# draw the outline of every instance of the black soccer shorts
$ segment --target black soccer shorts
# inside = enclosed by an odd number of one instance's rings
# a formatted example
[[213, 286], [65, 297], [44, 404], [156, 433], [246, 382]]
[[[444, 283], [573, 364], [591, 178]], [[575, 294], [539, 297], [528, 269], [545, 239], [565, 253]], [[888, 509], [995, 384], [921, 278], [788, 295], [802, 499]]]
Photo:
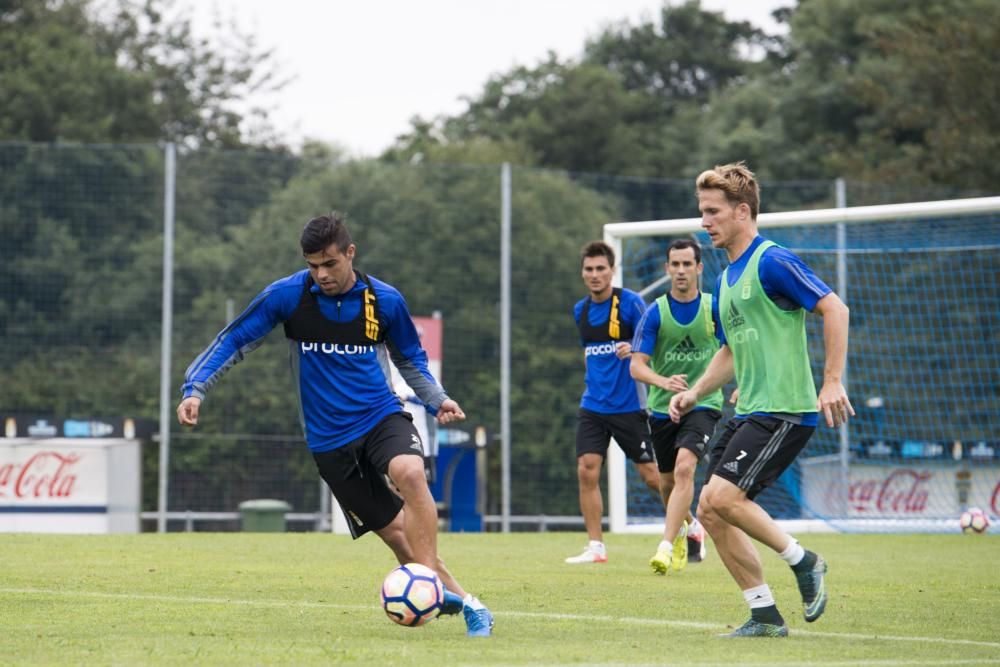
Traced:
[[387, 416], [365, 435], [339, 448], [324, 452], [312, 452], [321, 476], [333, 493], [346, 517], [352, 536], [356, 539], [367, 532], [384, 528], [395, 518], [403, 505], [403, 501], [396, 492], [389, 487], [387, 477], [389, 462], [398, 455], [411, 455], [423, 457], [421, 442], [409, 414], [402, 412]]
[[578, 418], [578, 425], [576, 435], [576, 449], [577, 457], [587, 453], [596, 453], [605, 458], [612, 436], [627, 457], [637, 463], [652, 463], [654, 459], [648, 422], [645, 411], [613, 414], [601, 414], [580, 408]]
[[721, 417], [721, 412], [713, 409], [701, 409], [689, 412], [677, 423], [668, 418], [664, 419], [653, 417], [649, 419], [653, 445], [659, 472], [668, 474], [674, 470], [678, 450], [682, 448], [692, 451], [699, 460], [706, 455], [709, 442], [714, 434], [717, 424]]
[[713, 474], [729, 481], [745, 491], [748, 499], [752, 499], [775, 481], [791, 464], [804, 447], [815, 430], [815, 426], [804, 426], [774, 417], [753, 415], [744, 418], [729, 420], [720, 438], [712, 449], [705, 480], [706, 484]]

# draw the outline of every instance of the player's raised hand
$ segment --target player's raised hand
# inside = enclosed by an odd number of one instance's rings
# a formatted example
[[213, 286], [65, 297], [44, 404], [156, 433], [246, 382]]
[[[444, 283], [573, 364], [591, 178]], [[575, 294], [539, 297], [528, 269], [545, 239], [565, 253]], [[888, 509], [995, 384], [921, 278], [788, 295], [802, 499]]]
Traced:
[[436, 417], [438, 424], [447, 424], [454, 421], [464, 420], [466, 415], [457, 402], [452, 399], [447, 399], [442, 404], [438, 410]]
[[824, 414], [828, 427], [836, 427], [847, 422], [848, 418], [856, 414], [849, 400], [843, 384], [839, 382], [824, 382], [817, 400], [817, 410]]
[[692, 390], [685, 390], [674, 395], [671, 399], [668, 410], [671, 418], [674, 422], [679, 422], [681, 418], [695, 406], [697, 402], [697, 397]]
[[201, 399], [194, 396], [183, 399], [177, 408], [177, 413], [179, 424], [187, 426], [192, 426], [197, 424], [200, 410]]

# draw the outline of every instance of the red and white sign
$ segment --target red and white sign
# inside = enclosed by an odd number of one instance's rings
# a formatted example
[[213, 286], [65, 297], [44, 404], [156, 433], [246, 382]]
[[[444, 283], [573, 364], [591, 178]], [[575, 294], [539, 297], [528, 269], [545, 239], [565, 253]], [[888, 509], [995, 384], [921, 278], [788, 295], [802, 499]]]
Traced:
[[986, 465], [969, 469], [945, 462], [910, 463], [889, 465], [852, 462], [847, 469], [846, 492], [843, 471], [838, 462], [827, 457], [821, 462], [807, 460], [802, 467], [802, 487], [806, 507], [821, 516], [884, 519], [935, 519], [955, 517], [967, 506], [979, 506], [993, 516], [1000, 516], [1000, 466]]
[[0, 532], [139, 532], [140, 462], [138, 441], [121, 439], [65, 438], [38, 439], [20, 438], [0, 438]]
[[440, 382], [441, 376], [443, 353], [443, 322], [441, 318], [417, 316], [412, 318], [420, 339], [421, 345], [427, 354], [428, 358], [428, 367], [432, 375]]

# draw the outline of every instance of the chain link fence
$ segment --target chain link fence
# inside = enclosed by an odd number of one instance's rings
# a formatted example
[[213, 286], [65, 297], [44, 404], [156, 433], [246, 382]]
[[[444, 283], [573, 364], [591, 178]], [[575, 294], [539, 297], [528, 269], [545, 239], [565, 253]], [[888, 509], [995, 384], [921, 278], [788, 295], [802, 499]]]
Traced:
[[[176, 402], [186, 366], [271, 281], [303, 268], [297, 237], [307, 219], [334, 209], [344, 212], [358, 248], [355, 266], [400, 288], [414, 316], [440, 313], [444, 324], [442, 382], [476, 425], [494, 436], [486, 449], [484, 514], [494, 517], [501, 512], [500, 407], [500, 246], [501, 170], [499, 165], [387, 164], [376, 161], [337, 162], [276, 153], [179, 150], [176, 163], [171, 399]], [[9, 143], [0, 147], [0, 413], [82, 419], [127, 417], [156, 425], [159, 412], [165, 159], [162, 146], [74, 146]], [[697, 216], [692, 178], [656, 179], [562, 172], [516, 167], [512, 171], [510, 511], [515, 529], [571, 525], [578, 514], [574, 437], [577, 408], [583, 388], [583, 358], [572, 317], [572, 304], [586, 294], [579, 275], [579, 248], [600, 235], [606, 222]], [[291, 504], [290, 530], [312, 530], [326, 526], [320, 481], [300, 433], [284, 341], [279, 330], [228, 374], [207, 397], [198, 428], [188, 432], [171, 423], [168, 487], [169, 530], [233, 530], [239, 502], [260, 497], [280, 498]], [[764, 211], [834, 207], [833, 181], [762, 182]], [[848, 205], [895, 203], [989, 194], [847, 182]], [[143, 510], [146, 515], [157, 510], [158, 436], [143, 442]]]

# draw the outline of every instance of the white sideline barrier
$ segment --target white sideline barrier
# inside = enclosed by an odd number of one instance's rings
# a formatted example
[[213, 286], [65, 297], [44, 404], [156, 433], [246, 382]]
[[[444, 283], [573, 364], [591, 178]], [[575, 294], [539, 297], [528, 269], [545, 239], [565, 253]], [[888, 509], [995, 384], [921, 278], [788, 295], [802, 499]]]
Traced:
[[134, 439], [112, 438], [0, 438], [0, 532], [69, 533], [137, 533], [140, 529], [140, 489], [141, 481], [140, 442]]

